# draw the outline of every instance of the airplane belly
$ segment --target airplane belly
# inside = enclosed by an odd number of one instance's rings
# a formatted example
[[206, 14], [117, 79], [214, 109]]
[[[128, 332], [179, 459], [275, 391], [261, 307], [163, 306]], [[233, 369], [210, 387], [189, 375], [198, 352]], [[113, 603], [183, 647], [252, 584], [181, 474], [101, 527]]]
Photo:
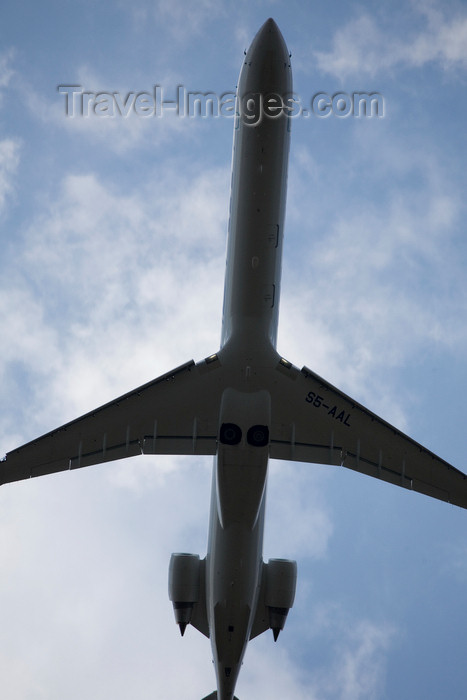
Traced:
[[[227, 255], [229, 262], [225, 282], [222, 345], [226, 344], [232, 336], [243, 336], [244, 344], [270, 341], [275, 346], [279, 304], [283, 230], [286, 195], [288, 158], [290, 135], [290, 120], [286, 112], [287, 97], [293, 92], [289, 59], [286, 52], [263, 51], [255, 56], [254, 47], [242, 68], [237, 94], [237, 112], [233, 146], [230, 212]], [[269, 95], [276, 96], [283, 107], [271, 111], [265, 102]]]
[[260, 590], [263, 567], [262, 554], [271, 408], [269, 393], [258, 386], [255, 376], [258, 367], [278, 364], [275, 350], [279, 304], [282, 246], [290, 133], [290, 121], [285, 109], [273, 116], [265, 114], [263, 98], [273, 92], [284, 106], [292, 90], [291, 68], [286, 45], [272, 20], [266, 23], [253, 42], [245, 58], [238, 84], [232, 163], [232, 176], [221, 348], [218, 357], [222, 365], [232, 371], [233, 384], [223, 392], [220, 414], [218, 450], [214, 465], [206, 585], [206, 595], [211, 640], [218, 685], [218, 700], [232, 700], [237, 678], [253, 626]]
[[[219, 700], [231, 700], [253, 624], [261, 583], [265, 493], [264, 484], [258, 510], [258, 515], [252, 528], [239, 517], [223, 528], [218, 511], [218, 461], [216, 459], [213, 480], [213, 501], [211, 511], [210, 540], [207, 577], [207, 594], [209, 623], [213, 656], [217, 676]], [[250, 482], [243, 473], [235, 486], [240, 502], [243, 494], [248, 497]]]

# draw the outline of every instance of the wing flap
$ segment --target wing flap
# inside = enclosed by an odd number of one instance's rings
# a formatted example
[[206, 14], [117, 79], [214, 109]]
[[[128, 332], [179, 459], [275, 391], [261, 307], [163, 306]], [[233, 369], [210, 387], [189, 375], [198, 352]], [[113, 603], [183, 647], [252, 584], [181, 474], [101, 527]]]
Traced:
[[272, 439], [270, 447], [270, 457], [276, 459], [334, 465], [342, 465], [342, 452], [340, 448], [333, 447], [330, 443], [325, 444], [310, 443]]
[[194, 432], [188, 435], [172, 436], [145, 436], [142, 445], [141, 450], [143, 454], [161, 454], [184, 455], [188, 454], [199, 455], [212, 455], [216, 454], [217, 448], [217, 438], [215, 434], [199, 436]]

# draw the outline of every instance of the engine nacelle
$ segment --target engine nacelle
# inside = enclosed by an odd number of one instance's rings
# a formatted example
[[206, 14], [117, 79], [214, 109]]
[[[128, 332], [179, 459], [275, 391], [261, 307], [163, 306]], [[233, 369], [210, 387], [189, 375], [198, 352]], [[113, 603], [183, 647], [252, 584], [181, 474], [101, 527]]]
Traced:
[[270, 627], [273, 632], [275, 642], [280, 632], [284, 627], [288, 613], [293, 604], [295, 596], [297, 575], [297, 565], [296, 561], [283, 559], [269, 559], [267, 566], [265, 602], [268, 610]]
[[186, 627], [191, 620], [194, 606], [199, 600], [200, 594], [200, 559], [199, 555], [180, 553], [173, 553], [171, 557], [169, 568], [169, 598], [172, 602], [176, 622], [179, 626], [183, 637]]

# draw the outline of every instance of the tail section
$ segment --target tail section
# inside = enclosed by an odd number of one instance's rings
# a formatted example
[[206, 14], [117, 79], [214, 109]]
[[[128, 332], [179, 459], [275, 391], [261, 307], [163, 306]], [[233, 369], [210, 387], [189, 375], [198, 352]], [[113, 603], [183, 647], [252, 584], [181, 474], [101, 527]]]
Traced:
[[[217, 691], [214, 691], [214, 692], [202, 699], [203, 700], [217, 700], [218, 698], [218, 696]], [[232, 699], [234, 700], [238, 700], [237, 696]]]

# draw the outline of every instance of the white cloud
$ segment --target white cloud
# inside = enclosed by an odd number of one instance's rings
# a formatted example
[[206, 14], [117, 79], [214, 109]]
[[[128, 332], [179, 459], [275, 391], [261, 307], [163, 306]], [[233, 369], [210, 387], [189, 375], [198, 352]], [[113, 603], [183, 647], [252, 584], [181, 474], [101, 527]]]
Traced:
[[[304, 665], [303, 649], [299, 650], [301, 659], [295, 659], [292, 653], [279, 644], [271, 646], [269, 635], [263, 636], [252, 642], [247, 651], [245, 666], [239, 681], [238, 694], [260, 699], [274, 697], [298, 700], [375, 700], [381, 697], [384, 687], [387, 661], [395, 631], [394, 627], [387, 623], [377, 623], [369, 619], [353, 619], [334, 606], [322, 607], [317, 614], [308, 610], [309, 626], [315, 634], [322, 638], [328, 649], [326, 660], [309, 657]], [[286, 625], [283, 635], [288, 634]]]
[[467, 16], [461, 11], [454, 15], [433, 5], [427, 7], [419, 4], [414, 8], [426, 22], [422, 29], [407, 29], [401, 38], [400, 27], [392, 26], [389, 18], [385, 21], [379, 21], [373, 16], [366, 12], [353, 19], [334, 33], [332, 50], [315, 52], [319, 68], [322, 72], [332, 74], [341, 80], [353, 75], [367, 75], [371, 77], [385, 71], [407, 67], [421, 67], [429, 62], [438, 62], [446, 71], [458, 68], [464, 70], [467, 66]]
[[5, 51], [0, 54], [0, 89], [8, 86], [12, 78], [15, 73], [15, 71], [11, 66], [15, 53], [13, 49], [10, 49]]
[[20, 143], [18, 139], [9, 138], [0, 141], [0, 215], [4, 212], [8, 196], [14, 191], [14, 177], [18, 169], [20, 158]]
[[216, 0], [201, 0], [194, 5], [190, 0], [172, 0], [169, 3], [164, 0], [158, 0], [154, 10], [154, 14], [158, 22], [163, 21], [169, 30], [174, 36], [178, 42], [183, 41], [186, 37], [187, 33], [194, 34], [200, 34], [207, 23], [220, 14], [224, 14], [224, 9], [221, 3]]
[[150, 26], [152, 31], [155, 25], [159, 36], [170, 34], [171, 40], [177, 44], [185, 42], [188, 35], [201, 35], [207, 24], [225, 14], [223, 3], [216, 0], [201, 0], [194, 5], [190, 0], [172, 0], [168, 2], [164, 0], [156, 0], [156, 2], [149, 2], [145, 0], [136, 0], [138, 1], [129, 3], [133, 21], [139, 29]]
[[[124, 192], [104, 184], [95, 174], [65, 177], [59, 197], [49, 201], [24, 234], [24, 246], [9, 266], [0, 289], [0, 300], [7, 340], [0, 349], [4, 375], [23, 366], [35, 372], [29, 406], [36, 426], [29, 425], [29, 432], [51, 428], [45, 421], [56, 420], [60, 423], [146, 381], [192, 358], [200, 359], [219, 348], [227, 205], [228, 171], [204, 172], [191, 180], [189, 172], [180, 178], [168, 172], [155, 189], [152, 182], [142, 191]], [[43, 392], [47, 392], [47, 404], [43, 403]]]
[[384, 52], [385, 37], [373, 18], [367, 15], [362, 15], [336, 31], [333, 38], [333, 49], [328, 52], [315, 52], [319, 70], [323, 72], [332, 74], [339, 78], [345, 78], [349, 75], [368, 72], [372, 76], [382, 67], [386, 68], [391, 60]]
[[323, 673], [318, 673], [318, 679], [316, 683], [317, 697], [345, 700], [367, 700], [380, 698], [384, 687], [386, 664], [386, 656], [395, 632], [393, 626], [387, 623], [378, 624], [368, 619], [354, 621], [345, 616], [337, 609], [333, 608], [325, 613], [325, 617], [331, 615], [326, 622], [333, 632], [334, 643], [334, 660], [332, 670], [328, 669]]
[[[18, 102], [25, 105], [32, 118], [50, 130], [52, 126], [67, 135], [96, 145], [119, 155], [126, 154], [136, 148], [156, 146], [162, 148], [182, 134], [193, 133], [193, 119], [183, 113], [182, 93], [180, 99], [181, 116], [171, 107], [164, 108], [161, 104], [175, 100], [177, 85], [184, 83], [182, 76], [170, 70], [158, 71], [155, 75], [148, 71], [142, 71], [137, 76], [129, 75], [126, 80], [119, 75], [116, 80], [113, 74], [100, 73], [85, 62], [70, 69], [72, 78], [65, 82], [61, 82], [61, 74], [57, 74], [57, 85], [42, 92], [24, 75], [17, 73], [13, 86]], [[135, 107], [139, 93], [145, 93], [150, 112], [146, 115]], [[99, 100], [103, 100], [108, 110], [99, 109]]]
[[[313, 465], [272, 461], [270, 467], [270, 476], [268, 488], [268, 505], [266, 519], [265, 557], [284, 557], [303, 561], [307, 558], [319, 559], [326, 556], [330, 539], [333, 533], [333, 517], [323, 497], [327, 477], [326, 473]], [[284, 528], [290, 517], [290, 506], [293, 502], [294, 521], [293, 526]], [[300, 576], [301, 585], [305, 583]]]
[[467, 66], [467, 17], [463, 11], [451, 12], [435, 2], [424, 3], [420, 2], [415, 6], [426, 19], [427, 25], [426, 30], [415, 36], [413, 42], [408, 51], [409, 60], [416, 66], [421, 66], [430, 61], [439, 61], [442, 66], [447, 69], [458, 66], [464, 70]]

